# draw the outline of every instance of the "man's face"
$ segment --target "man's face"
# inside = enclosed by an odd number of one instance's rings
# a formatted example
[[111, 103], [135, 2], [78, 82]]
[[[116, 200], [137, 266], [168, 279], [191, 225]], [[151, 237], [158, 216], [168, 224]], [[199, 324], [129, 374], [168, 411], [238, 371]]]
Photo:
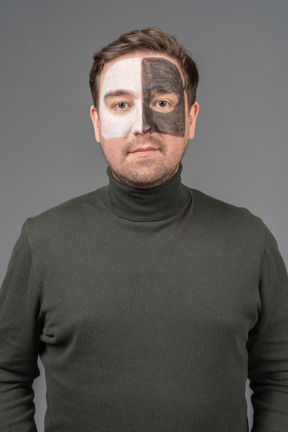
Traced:
[[120, 57], [106, 64], [100, 76], [99, 93], [99, 113], [92, 105], [91, 115], [95, 131], [96, 140], [100, 142], [105, 157], [115, 177], [120, 181], [131, 186], [143, 188], [158, 186], [174, 175], [178, 168], [189, 139], [194, 137], [195, 124], [198, 111], [198, 103], [194, 104], [189, 114], [187, 106], [187, 98], [183, 86], [183, 78], [175, 60], [162, 54], [138, 52]]

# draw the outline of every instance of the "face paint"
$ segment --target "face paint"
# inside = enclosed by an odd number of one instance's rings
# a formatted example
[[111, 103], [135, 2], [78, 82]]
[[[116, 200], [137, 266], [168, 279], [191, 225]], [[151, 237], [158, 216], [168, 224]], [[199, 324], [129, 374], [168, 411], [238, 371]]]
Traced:
[[[150, 131], [177, 136], [184, 136], [185, 132], [185, 103], [183, 86], [182, 82], [182, 78], [176, 65], [165, 59], [160, 58], [145, 58], [142, 62], [142, 76], [143, 100], [143, 131]], [[160, 106], [155, 104], [167, 103], [170, 99], [173, 104], [172, 110], [162, 111]]]
[[[138, 128], [139, 132], [142, 128], [142, 105], [141, 94], [142, 90], [141, 81], [141, 58], [128, 58], [117, 62], [109, 68], [104, 77], [101, 94], [100, 105], [101, 131], [103, 137], [107, 139], [118, 137], [130, 136]], [[133, 108], [121, 111], [120, 108], [117, 112], [117, 103], [121, 102], [131, 103], [133, 100]]]
[[134, 135], [134, 133], [147, 133], [148, 131], [183, 137], [185, 133], [185, 105], [184, 92], [181, 75], [175, 64], [163, 58], [149, 58], [130, 58], [118, 61], [110, 67], [104, 77], [101, 90], [100, 103], [101, 135], [107, 139]]

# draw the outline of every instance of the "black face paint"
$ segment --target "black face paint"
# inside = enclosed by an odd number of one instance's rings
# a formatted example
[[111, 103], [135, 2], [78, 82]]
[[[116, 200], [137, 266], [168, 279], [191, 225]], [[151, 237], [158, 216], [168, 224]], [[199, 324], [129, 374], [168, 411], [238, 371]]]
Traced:
[[[142, 60], [143, 117], [143, 132], [146, 133], [149, 131], [172, 135], [181, 137], [185, 135], [185, 102], [182, 78], [176, 65], [166, 59], [160, 58], [146, 58]], [[173, 110], [169, 112], [160, 112], [156, 111], [151, 108], [151, 103], [155, 95], [159, 94], [159, 100], [164, 92], [170, 93], [174, 93], [178, 96], [178, 101]]]

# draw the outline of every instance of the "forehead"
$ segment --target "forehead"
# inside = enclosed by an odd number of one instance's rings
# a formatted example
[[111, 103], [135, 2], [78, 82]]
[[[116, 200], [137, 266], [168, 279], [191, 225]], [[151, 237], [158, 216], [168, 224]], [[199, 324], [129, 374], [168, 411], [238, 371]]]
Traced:
[[[102, 92], [106, 93], [116, 89], [122, 89], [134, 91], [137, 91], [141, 85], [141, 78], [144, 72], [146, 77], [157, 84], [157, 86], [166, 85], [168, 91], [169, 84], [173, 86], [174, 83], [180, 80], [183, 84], [183, 78], [177, 61], [170, 57], [157, 53], [151, 53], [135, 52], [137, 53], [128, 54], [117, 58], [112, 61], [107, 63], [104, 67], [100, 77], [100, 93]], [[178, 79], [174, 80], [176, 75]]]
[[106, 93], [113, 90], [118, 89], [125, 89], [135, 91], [137, 91], [140, 83], [141, 77], [141, 58], [126, 58], [113, 63], [104, 74], [103, 77], [102, 87]]

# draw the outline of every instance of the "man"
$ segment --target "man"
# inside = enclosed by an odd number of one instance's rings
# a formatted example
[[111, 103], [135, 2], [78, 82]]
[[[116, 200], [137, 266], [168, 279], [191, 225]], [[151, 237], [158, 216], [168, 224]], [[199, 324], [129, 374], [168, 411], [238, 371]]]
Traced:
[[189, 139], [193, 139], [199, 104], [195, 100], [198, 75], [196, 65], [174, 38], [156, 27], [127, 33], [95, 54], [90, 79], [93, 102], [91, 113], [96, 139], [100, 143], [108, 164], [109, 186], [70, 201], [26, 221], [13, 253], [1, 292], [0, 404], [1, 408], [0, 431], [35, 432], [32, 381], [38, 375], [37, 358], [39, 353], [46, 371], [47, 399], [46, 432], [137, 432], [247, 432], [245, 385], [248, 375], [253, 391], [254, 421], [253, 432], [288, 432], [288, 288], [286, 271], [274, 239], [262, 222], [247, 211], [213, 199], [181, 183], [181, 161]]

